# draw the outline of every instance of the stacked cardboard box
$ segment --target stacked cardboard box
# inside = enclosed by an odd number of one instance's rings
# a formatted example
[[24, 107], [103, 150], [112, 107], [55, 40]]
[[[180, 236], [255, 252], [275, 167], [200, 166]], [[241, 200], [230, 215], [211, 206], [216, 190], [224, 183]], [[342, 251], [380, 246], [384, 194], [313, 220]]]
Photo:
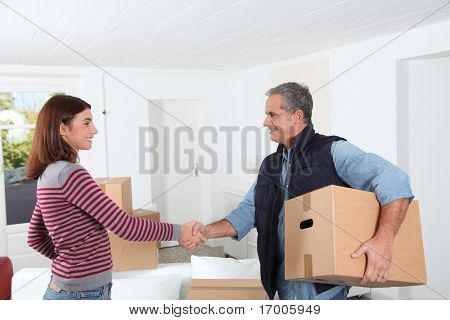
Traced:
[[256, 279], [193, 279], [192, 283], [186, 298], [188, 300], [267, 300], [267, 295], [262, 285], [260, 280]]
[[[334, 284], [341, 284], [361, 286], [360, 282], [364, 274], [366, 266], [366, 256], [355, 259], [351, 258], [351, 254], [365, 241], [373, 237], [377, 228], [380, 210], [380, 206], [374, 193], [335, 186], [329, 186], [290, 200], [285, 203], [285, 250], [286, 254], [285, 269], [285, 279]], [[405, 218], [394, 240], [393, 256], [387, 281], [383, 283], [366, 284], [367, 287], [389, 287], [423, 285], [427, 282], [418, 202], [414, 200], [410, 205]]]
[[132, 203], [131, 177], [116, 177], [112, 178], [100, 178], [94, 179], [100, 187], [105, 193], [110, 198], [122, 209], [129, 214], [132, 214], [133, 210]]
[[[158, 264], [158, 242], [134, 242], [125, 240], [108, 231], [112, 254], [113, 264], [113, 271], [123, 271], [145, 269], [157, 268]], [[143, 209], [135, 210], [132, 209], [132, 201], [131, 178], [127, 177], [117, 177], [115, 178], [101, 178], [95, 179], [99, 186], [105, 193], [110, 198], [121, 208], [130, 215], [155, 221], [160, 221], [160, 213]]]

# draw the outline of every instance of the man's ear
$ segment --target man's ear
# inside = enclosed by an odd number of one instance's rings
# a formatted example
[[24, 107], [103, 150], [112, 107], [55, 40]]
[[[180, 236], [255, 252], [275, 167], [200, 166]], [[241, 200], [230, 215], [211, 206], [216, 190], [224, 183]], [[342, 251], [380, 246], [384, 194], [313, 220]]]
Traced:
[[295, 111], [293, 115], [296, 121], [301, 122], [305, 121], [304, 120], [304, 114], [302, 110], [299, 109]]

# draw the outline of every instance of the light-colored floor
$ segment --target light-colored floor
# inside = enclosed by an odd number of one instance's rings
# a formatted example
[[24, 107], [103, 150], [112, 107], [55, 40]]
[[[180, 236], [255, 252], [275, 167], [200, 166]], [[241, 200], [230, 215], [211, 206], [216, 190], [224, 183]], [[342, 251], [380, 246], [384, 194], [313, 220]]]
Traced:
[[230, 257], [226, 254], [225, 254], [223, 246], [213, 247], [206, 245], [202, 245], [191, 252], [187, 251], [187, 250], [180, 246], [168, 247], [159, 249], [159, 263], [189, 263], [191, 255], [201, 256], [220, 257]]

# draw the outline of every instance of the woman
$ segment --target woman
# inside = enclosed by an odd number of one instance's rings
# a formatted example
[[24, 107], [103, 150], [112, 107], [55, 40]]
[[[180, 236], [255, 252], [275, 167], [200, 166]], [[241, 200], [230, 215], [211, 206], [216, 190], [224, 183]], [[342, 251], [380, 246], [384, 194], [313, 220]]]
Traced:
[[182, 226], [133, 217], [127, 214], [105, 195], [87, 171], [77, 162], [79, 150], [91, 150], [93, 137], [98, 132], [94, 124], [89, 104], [78, 98], [65, 95], [55, 95], [46, 102], [38, 116], [35, 133], [27, 164], [27, 176], [38, 180], [37, 189], [37, 202], [30, 223], [28, 234], [28, 245], [52, 260], [52, 278], [44, 296], [44, 300], [110, 299], [111, 294], [112, 266], [111, 252], [107, 229], [123, 239], [137, 241], [161, 241], [174, 240], [199, 242], [207, 239], [192, 237], [192, 222]]

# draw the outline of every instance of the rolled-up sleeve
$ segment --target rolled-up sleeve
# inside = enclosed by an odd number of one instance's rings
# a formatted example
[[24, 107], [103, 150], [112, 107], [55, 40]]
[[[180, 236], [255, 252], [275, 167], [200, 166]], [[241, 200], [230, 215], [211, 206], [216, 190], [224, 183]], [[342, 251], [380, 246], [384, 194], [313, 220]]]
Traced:
[[238, 241], [239, 241], [249, 233], [255, 226], [255, 213], [254, 192], [256, 181], [246, 194], [243, 200], [239, 203], [238, 207], [229, 214], [224, 219], [230, 222], [236, 231], [238, 236], [231, 238]]
[[411, 190], [410, 181], [408, 175], [399, 168], [386, 160], [374, 154], [365, 152], [347, 141], [337, 141], [332, 144], [331, 152], [336, 170], [339, 177], [346, 183], [353, 188], [367, 191], [374, 192], [381, 205], [383, 205], [402, 198], [407, 198], [411, 201], [414, 197]]

